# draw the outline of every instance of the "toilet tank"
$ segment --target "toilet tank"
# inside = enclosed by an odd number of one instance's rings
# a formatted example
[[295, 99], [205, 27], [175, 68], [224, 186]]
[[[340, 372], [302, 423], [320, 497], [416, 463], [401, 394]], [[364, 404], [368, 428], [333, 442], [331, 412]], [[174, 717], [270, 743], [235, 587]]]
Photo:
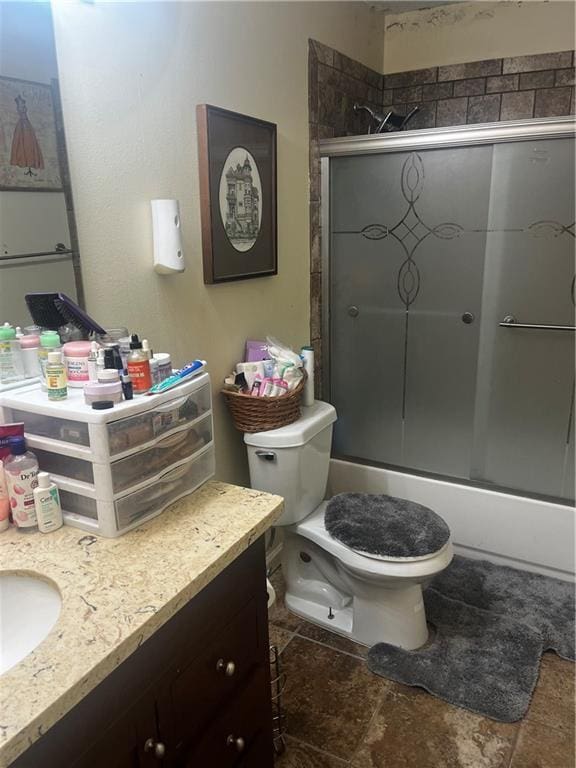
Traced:
[[285, 508], [276, 525], [290, 525], [305, 519], [324, 499], [328, 475], [333, 424], [337, 418], [335, 408], [327, 403], [315, 401], [314, 405], [302, 408], [302, 415], [296, 422], [275, 430], [243, 435], [248, 452], [251, 488], [277, 494], [284, 498]]

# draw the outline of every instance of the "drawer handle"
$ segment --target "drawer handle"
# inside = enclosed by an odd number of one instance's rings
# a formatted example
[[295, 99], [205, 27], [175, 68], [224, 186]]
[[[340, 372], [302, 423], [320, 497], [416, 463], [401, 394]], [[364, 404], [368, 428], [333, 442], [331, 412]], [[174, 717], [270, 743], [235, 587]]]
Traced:
[[173, 435], [167, 437], [158, 442], [154, 447], [160, 449], [170, 448], [182, 442], [186, 442], [187, 439], [192, 428], [191, 428], [182, 432], [178, 432]]
[[217, 661], [216, 670], [221, 673], [223, 672], [227, 677], [231, 677], [235, 675], [236, 669], [235, 663], [232, 661], [225, 662], [222, 658]]
[[245, 749], [245, 740], [241, 737], [236, 737], [232, 734], [228, 734], [226, 741], [226, 747], [235, 747], [236, 751], [240, 753]]
[[163, 759], [166, 753], [165, 745], [161, 742], [156, 742], [152, 737], [146, 740], [144, 747], [144, 752], [148, 753], [152, 752], [155, 758], [159, 760]]
[[169, 401], [165, 404], [156, 407], [153, 412], [158, 412], [163, 413], [178, 409], [189, 400], [190, 395], [188, 395]]

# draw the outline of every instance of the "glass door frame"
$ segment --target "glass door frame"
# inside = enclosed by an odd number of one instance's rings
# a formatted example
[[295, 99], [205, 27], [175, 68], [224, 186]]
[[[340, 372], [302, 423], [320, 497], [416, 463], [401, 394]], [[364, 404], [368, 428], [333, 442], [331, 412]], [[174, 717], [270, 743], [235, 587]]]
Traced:
[[[330, 263], [330, 159], [334, 157], [353, 156], [479, 145], [492, 145], [500, 143], [560, 138], [576, 138], [576, 115], [563, 117], [535, 119], [418, 130], [395, 133], [326, 139], [319, 142], [321, 170], [321, 203], [320, 220], [321, 224], [322, 302], [321, 330], [322, 336], [322, 394], [325, 399], [331, 400], [330, 362], [331, 358], [330, 307], [331, 284]], [[483, 487], [485, 483], [442, 476], [443, 480]], [[398, 470], [412, 474], [425, 476], [429, 473], [403, 467], [393, 467]], [[491, 488], [514, 494], [510, 488]], [[361, 461], [367, 464], [381, 466], [371, 462]], [[521, 494], [531, 496], [535, 494]]]

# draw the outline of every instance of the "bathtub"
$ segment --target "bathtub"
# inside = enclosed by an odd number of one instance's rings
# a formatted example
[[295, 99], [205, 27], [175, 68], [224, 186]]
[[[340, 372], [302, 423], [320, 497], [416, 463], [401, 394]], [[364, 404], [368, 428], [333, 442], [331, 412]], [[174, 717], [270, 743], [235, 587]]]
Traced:
[[441, 515], [451, 528], [455, 551], [467, 557], [485, 559], [501, 564], [566, 580], [573, 580], [575, 570], [575, 511], [573, 507], [469, 486], [336, 459], [331, 459], [328, 486], [328, 496], [351, 491], [388, 494], [409, 499], [428, 506]]

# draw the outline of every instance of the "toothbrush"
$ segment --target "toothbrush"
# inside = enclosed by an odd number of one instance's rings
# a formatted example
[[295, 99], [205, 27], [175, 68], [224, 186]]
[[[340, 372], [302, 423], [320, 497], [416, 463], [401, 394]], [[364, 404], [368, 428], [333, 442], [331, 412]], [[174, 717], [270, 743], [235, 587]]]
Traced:
[[199, 360], [194, 360], [194, 361], [186, 365], [175, 374], [154, 385], [148, 390], [147, 394], [150, 395], [158, 394], [177, 386], [192, 378], [201, 372], [207, 361]]

